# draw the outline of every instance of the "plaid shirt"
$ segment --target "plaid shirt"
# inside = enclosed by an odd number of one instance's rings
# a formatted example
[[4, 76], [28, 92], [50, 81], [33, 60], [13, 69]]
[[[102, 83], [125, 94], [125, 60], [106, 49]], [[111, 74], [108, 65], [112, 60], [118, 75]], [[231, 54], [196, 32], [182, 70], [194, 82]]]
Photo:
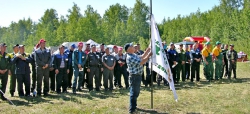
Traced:
[[128, 68], [129, 69], [127, 69], [130, 75], [132, 74], [141, 75], [143, 72], [143, 67], [144, 66], [140, 65], [141, 59], [138, 55], [134, 54], [127, 54], [126, 60]]

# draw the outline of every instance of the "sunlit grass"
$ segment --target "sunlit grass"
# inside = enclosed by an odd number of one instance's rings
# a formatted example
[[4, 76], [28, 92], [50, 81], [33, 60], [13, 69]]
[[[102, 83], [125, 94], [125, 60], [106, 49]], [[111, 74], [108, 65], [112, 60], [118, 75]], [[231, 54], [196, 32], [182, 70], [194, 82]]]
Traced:
[[[155, 108], [151, 109], [150, 94], [150, 88], [141, 87], [141, 91], [140, 95], [138, 99], [138, 107], [143, 110], [137, 112], [154, 113], [224, 113], [228, 114], [249, 113], [250, 111], [250, 67], [248, 63], [238, 63], [237, 70], [237, 75], [238, 79], [230, 82], [226, 79], [223, 79], [222, 81], [207, 83], [201, 72], [202, 81], [198, 83], [192, 83], [189, 81], [185, 82], [181, 82], [176, 85], [177, 93], [179, 98], [177, 103], [174, 100], [173, 95], [169, 88], [161, 84], [161, 86], [154, 85], [154, 107]], [[116, 89], [112, 92], [106, 92], [103, 90], [100, 92], [93, 92], [89, 93], [86, 88], [84, 91], [80, 92], [76, 95], [70, 93], [58, 95], [52, 92], [49, 97], [41, 97], [21, 98], [17, 97], [17, 92], [15, 93], [15, 97], [11, 97], [7, 89], [6, 96], [11, 99], [16, 106], [12, 106], [9, 102], [0, 101], [0, 113], [19, 113], [23, 114], [28, 113], [39, 113], [43, 114], [48, 113], [52, 114], [57, 113], [61, 114], [66, 113], [90, 113], [101, 114], [105, 113], [110, 114], [119, 114], [128, 113], [129, 99], [129, 91], [125, 89]]]

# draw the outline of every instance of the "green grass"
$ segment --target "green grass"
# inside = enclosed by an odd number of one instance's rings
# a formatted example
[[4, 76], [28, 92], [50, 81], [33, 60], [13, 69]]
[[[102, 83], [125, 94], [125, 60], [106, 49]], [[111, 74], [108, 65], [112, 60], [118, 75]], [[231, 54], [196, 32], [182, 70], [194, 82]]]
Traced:
[[[230, 82], [226, 79], [224, 79], [221, 81], [209, 83], [205, 81], [203, 75], [201, 75], [202, 79], [199, 83], [184, 82], [180, 82], [176, 87], [177, 93], [179, 98], [177, 103], [174, 100], [173, 95], [169, 88], [161, 84], [161, 86], [154, 85], [154, 107], [155, 108], [151, 109], [150, 94], [150, 88], [141, 87], [141, 91], [140, 95], [138, 99], [138, 106], [141, 110], [137, 113], [175, 113], [179, 114], [188, 113], [220, 113], [233, 114], [250, 113], [250, 68], [249, 63], [238, 63], [237, 70], [237, 75], [238, 79]], [[16, 97], [11, 97], [7, 89], [6, 97], [7, 97], [13, 101], [16, 106], [12, 106], [9, 102], [4, 101], [0, 101], [0, 113], [22, 113], [20, 114], [29, 113], [44, 114], [48, 113], [52, 114], [57, 113], [61, 114], [64, 113], [84, 113], [91, 114], [89, 113], [101, 114], [105, 113], [110, 114], [124, 114], [128, 113], [129, 99], [129, 91], [124, 89], [117, 89], [112, 92], [106, 92], [102, 90], [101, 92], [93, 92], [89, 93], [85, 88], [83, 93], [82, 91], [76, 95], [70, 94], [72, 93], [58, 95], [53, 93], [48, 97], [22, 98], [17, 97], [17, 92], [15, 93]]]

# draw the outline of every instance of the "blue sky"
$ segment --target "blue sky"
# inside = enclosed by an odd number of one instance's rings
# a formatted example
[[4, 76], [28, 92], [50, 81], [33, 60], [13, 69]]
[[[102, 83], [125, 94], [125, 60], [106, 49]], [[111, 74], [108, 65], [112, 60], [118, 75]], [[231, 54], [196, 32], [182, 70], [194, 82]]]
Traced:
[[[46, 9], [53, 8], [57, 11], [59, 18], [61, 15], [65, 15], [68, 14], [68, 8], [69, 10], [73, 6], [73, 2], [77, 4], [80, 8], [81, 9], [81, 13], [84, 14], [84, 10], [85, 10], [87, 5], [90, 5], [102, 16], [109, 7], [110, 5], [118, 3], [127, 6], [128, 8], [132, 8], [135, 4], [135, 0], [0, 0], [0, 26], [5, 26], [5, 27], [9, 26], [12, 21], [17, 22], [21, 19], [26, 18], [26, 19], [30, 17], [32, 20], [38, 22], [38, 18], [39, 20], [43, 15]], [[185, 15], [189, 15], [190, 13], [195, 12], [200, 8], [200, 11], [203, 12], [209, 10], [211, 10], [213, 6], [218, 5], [219, 5], [219, 0], [152, 0], [153, 7], [153, 13], [155, 17], [157, 23], [161, 22], [165, 16], [166, 20], [168, 17], [172, 18], [176, 17], [178, 14]], [[149, 6], [150, 4], [150, 0], [143, 0], [144, 3]]]

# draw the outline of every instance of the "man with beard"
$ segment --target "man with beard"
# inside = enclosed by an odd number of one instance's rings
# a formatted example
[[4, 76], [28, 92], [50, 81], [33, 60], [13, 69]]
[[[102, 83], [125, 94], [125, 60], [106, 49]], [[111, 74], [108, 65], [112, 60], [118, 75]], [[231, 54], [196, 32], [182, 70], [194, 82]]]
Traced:
[[[16, 81], [17, 81], [15, 73], [15, 64], [11, 64], [10, 67], [10, 76], [11, 74], [10, 81], [10, 92], [12, 98], [14, 95], [14, 94], [16, 87]], [[12, 59], [19, 51], [19, 44], [17, 44], [13, 46], [13, 51], [14, 52], [10, 53], [9, 54], [11, 58]]]
[[37, 86], [36, 84], [37, 94], [39, 96], [41, 96], [42, 86], [42, 79], [44, 84], [43, 91], [44, 96], [47, 96], [49, 91], [49, 66], [51, 58], [51, 54], [50, 50], [45, 47], [46, 41], [43, 39], [42, 38], [39, 42], [40, 46], [40, 48], [36, 49], [35, 52], [35, 59], [37, 74]]

